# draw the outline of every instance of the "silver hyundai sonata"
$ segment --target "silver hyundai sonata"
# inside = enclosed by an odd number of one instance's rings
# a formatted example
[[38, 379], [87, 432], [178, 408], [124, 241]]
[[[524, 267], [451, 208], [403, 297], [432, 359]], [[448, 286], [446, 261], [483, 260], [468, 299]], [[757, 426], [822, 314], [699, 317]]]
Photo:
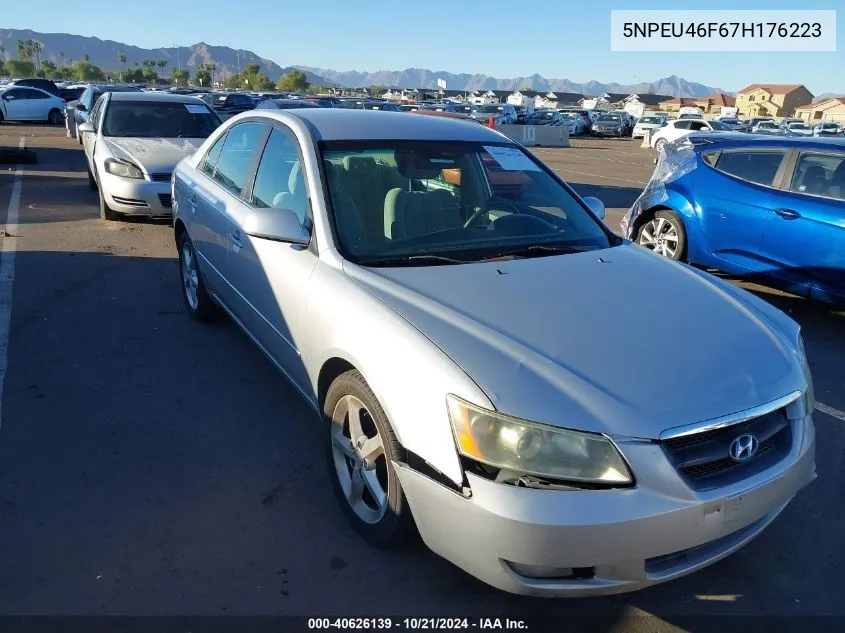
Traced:
[[175, 233], [187, 312], [203, 321], [225, 313], [239, 325], [320, 415], [331, 481], [344, 512], [363, 537], [377, 546], [393, 544], [415, 528], [433, 551], [495, 587], [517, 594], [576, 596], [630, 591], [688, 574], [731, 554], [762, 532], [815, 475], [812, 383], [798, 325], [751, 293], [618, 238], [603, 223], [604, 208], [599, 200], [580, 197], [537, 158], [494, 130], [447, 119], [368, 111], [306, 109], [248, 112], [228, 120], [190, 157], [178, 164], [173, 183]]

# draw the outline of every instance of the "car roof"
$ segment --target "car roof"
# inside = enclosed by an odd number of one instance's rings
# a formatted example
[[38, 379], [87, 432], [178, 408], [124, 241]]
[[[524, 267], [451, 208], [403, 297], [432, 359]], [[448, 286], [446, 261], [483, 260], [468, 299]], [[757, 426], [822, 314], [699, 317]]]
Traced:
[[118, 102], [122, 101], [131, 102], [160, 102], [183, 103], [201, 103], [206, 104], [200, 99], [192, 95], [184, 95], [161, 92], [115, 92], [111, 94], [111, 102]]
[[715, 149], [745, 147], [793, 147], [809, 149], [830, 149], [841, 150], [845, 149], [845, 138], [814, 137], [804, 136], [783, 136], [751, 135], [743, 133], [729, 132], [712, 132], [705, 134], [691, 134], [689, 139], [697, 141], [698, 146], [705, 149]]
[[287, 116], [296, 116], [308, 124], [317, 140], [331, 141], [352, 140], [403, 140], [488, 142], [493, 143], [512, 142], [508, 138], [484, 126], [469, 126], [463, 121], [448, 117], [426, 116], [412, 116], [405, 112], [378, 111], [350, 109], [308, 108], [281, 111], [267, 110], [255, 110], [248, 113], [284, 121]]

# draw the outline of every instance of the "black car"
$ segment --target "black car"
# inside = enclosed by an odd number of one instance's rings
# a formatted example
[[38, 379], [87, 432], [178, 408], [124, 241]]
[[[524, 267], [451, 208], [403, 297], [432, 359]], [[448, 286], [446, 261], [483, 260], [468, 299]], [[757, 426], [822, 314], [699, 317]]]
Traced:
[[309, 100], [301, 99], [281, 99], [275, 98], [261, 101], [257, 104], [255, 109], [260, 109], [264, 110], [273, 109], [279, 110], [280, 109], [322, 108], [322, 106]]
[[256, 108], [256, 103], [248, 94], [240, 93], [214, 93], [215, 99], [211, 104], [213, 108], [218, 114], [229, 115], [233, 116]]
[[592, 125], [592, 134], [602, 136], [622, 137], [631, 136], [631, 127], [627, 116], [615, 113], [606, 113], [600, 115]]
[[29, 87], [38, 88], [60, 97], [64, 98], [60, 90], [52, 80], [41, 78], [25, 78], [12, 81], [6, 87]]
[[536, 109], [525, 117], [524, 125], [560, 126], [564, 123], [563, 118], [560, 112], [554, 109]]
[[328, 108], [333, 108], [338, 107], [341, 102], [340, 98], [328, 96], [306, 96], [301, 98], [303, 101], [307, 101], [315, 103], [321, 107]]
[[367, 99], [363, 100], [344, 100], [338, 107], [346, 109], [361, 109], [387, 111], [401, 112], [399, 105], [382, 100]]

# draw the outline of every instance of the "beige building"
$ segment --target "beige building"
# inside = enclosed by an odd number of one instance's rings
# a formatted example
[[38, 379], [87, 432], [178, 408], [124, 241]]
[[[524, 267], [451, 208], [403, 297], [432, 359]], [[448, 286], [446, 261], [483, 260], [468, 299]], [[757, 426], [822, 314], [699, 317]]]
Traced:
[[658, 108], [660, 111], [673, 112], [678, 112], [681, 107], [696, 106], [698, 99], [694, 98], [680, 97], [676, 97], [662, 101], [658, 104]]
[[799, 106], [809, 103], [813, 100], [813, 95], [803, 85], [795, 84], [752, 84], [737, 93], [736, 102], [740, 115], [746, 117], [754, 117], [763, 116], [780, 117], [793, 116]]
[[828, 122], [845, 123], [845, 97], [840, 97], [823, 100], [816, 103], [808, 104], [801, 106], [796, 109], [796, 116], [805, 120], [809, 123]]
[[720, 114], [723, 107], [733, 107], [737, 104], [735, 97], [724, 93], [715, 93], [696, 100], [694, 105], [702, 109], [705, 114]]

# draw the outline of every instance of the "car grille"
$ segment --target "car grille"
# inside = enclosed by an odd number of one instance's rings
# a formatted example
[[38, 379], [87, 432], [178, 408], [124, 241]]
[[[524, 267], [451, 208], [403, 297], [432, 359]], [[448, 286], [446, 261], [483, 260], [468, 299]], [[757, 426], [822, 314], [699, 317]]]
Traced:
[[[730, 426], [662, 441], [661, 445], [670, 462], [694, 489], [703, 490], [729, 485], [769, 468], [783, 459], [791, 450], [793, 442], [793, 428], [786, 415], [786, 410], [782, 408], [768, 414]], [[746, 461], [737, 462], [730, 455], [730, 446], [734, 439], [743, 434], [753, 435], [759, 443], [756, 454]]]
[[168, 193], [159, 193], [158, 197], [163, 207], [168, 208], [172, 208], [172, 194]]
[[170, 173], [154, 173], [150, 175], [151, 180], [157, 182], [170, 182], [172, 174]]

